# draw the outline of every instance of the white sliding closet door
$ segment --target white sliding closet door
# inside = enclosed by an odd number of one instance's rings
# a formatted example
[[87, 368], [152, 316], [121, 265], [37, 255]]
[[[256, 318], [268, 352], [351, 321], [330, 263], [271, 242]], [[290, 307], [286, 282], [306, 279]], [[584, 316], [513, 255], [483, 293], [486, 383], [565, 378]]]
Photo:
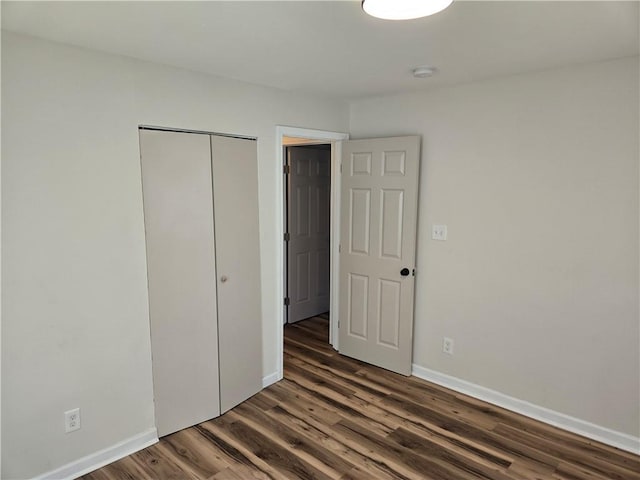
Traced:
[[259, 237], [257, 159], [256, 141], [212, 135], [211, 140], [215, 213], [219, 335], [220, 389], [220, 406], [223, 413], [258, 392], [262, 387], [262, 353]]
[[210, 144], [209, 135], [145, 130], [140, 130], [140, 137], [148, 274], [150, 319], [151, 324], [154, 394], [158, 435], [162, 436], [219, 415], [220, 408], [217, 347], [218, 343], [216, 300], [216, 269], [214, 251], [214, 222]]

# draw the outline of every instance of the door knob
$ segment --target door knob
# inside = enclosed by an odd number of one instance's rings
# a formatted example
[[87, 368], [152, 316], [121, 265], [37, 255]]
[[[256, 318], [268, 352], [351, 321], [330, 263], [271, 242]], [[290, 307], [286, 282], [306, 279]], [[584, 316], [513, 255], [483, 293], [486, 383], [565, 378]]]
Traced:
[[403, 268], [400, 272], [401, 275], [404, 276], [408, 276], [410, 274], [410, 270], [407, 268]]
[[220, 281], [223, 283], [227, 282], [228, 278], [228, 277], [224, 275], [220, 277]]

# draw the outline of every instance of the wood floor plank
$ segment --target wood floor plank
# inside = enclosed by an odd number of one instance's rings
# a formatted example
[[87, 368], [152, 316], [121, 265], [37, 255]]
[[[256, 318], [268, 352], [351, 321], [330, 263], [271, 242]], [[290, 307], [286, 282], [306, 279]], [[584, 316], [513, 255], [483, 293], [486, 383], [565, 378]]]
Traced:
[[[358, 384], [351, 396], [344, 396], [338, 400], [343, 406], [341, 410], [337, 410], [339, 414], [349, 412], [346, 407], [354, 409], [358, 411], [360, 415], [367, 417], [370, 421], [379, 423], [390, 429], [394, 429], [403, 424], [402, 417], [397, 416], [377, 406], [377, 402], [387, 396], [379, 391], [371, 390], [366, 386]], [[298, 363], [290, 360], [290, 363], [301, 366], [305, 371], [313, 373], [317, 379], [323, 379], [327, 381], [331, 381], [343, 388], [353, 388], [355, 383], [347, 381], [349, 379], [336, 376], [332, 376], [327, 372], [312, 365], [307, 364], [303, 362]]]
[[339, 480], [369, 480], [374, 479], [385, 480], [389, 479], [394, 480], [402, 477], [384, 477], [372, 476], [371, 472], [366, 471], [359, 467], [355, 467], [343, 475]]
[[240, 405], [232, 412], [233, 418], [237, 418], [245, 423], [250, 427], [269, 438], [278, 445], [290, 450], [307, 463], [334, 479], [338, 479], [344, 471], [349, 470], [355, 466], [333, 452], [312, 441], [294, 429], [290, 428], [286, 423], [275, 421], [273, 416], [267, 416], [264, 412], [260, 412], [248, 405]]
[[553, 473], [552, 478], [559, 480], [609, 480], [609, 478], [593, 472], [593, 471], [586, 470], [579, 466], [568, 463], [561, 462], [558, 467]]
[[218, 473], [208, 480], [268, 480], [270, 477], [260, 470], [246, 466], [242, 464], [236, 464]]
[[563, 461], [567, 461], [574, 465], [581, 467], [586, 471], [590, 471], [599, 475], [606, 475], [612, 480], [640, 480], [640, 472], [636, 470], [635, 472], [610, 462], [606, 462], [595, 456], [585, 455], [569, 446], [562, 445], [554, 442], [546, 441], [541, 442], [539, 438], [523, 431], [507, 425], [499, 424], [494, 431], [507, 439], [515, 440], [519, 443], [536, 449]]
[[558, 457], [572, 456], [576, 461], [583, 459], [602, 465], [612, 464], [621, 467], [622, 471], [640, 472], [640, 457], [612, 448], [603, 449], [600, 445], [590, 440], [568, 432], [563, 432], [556, 429], [551, 430], [539, 428], [536, 424], [532, 427], [509, 422], [497, 424], [496, 432], [506, 428], [511, 432], [528, 436], [532, 442], [547, 446], [549, 451], [564, 453]]
[[297, 455], [294, 449], [281, 446], [271, 438], [261, 433], [258, 429], [254, 428], [247, 422], [229, 414], [224, 422], [217, 422], [222, 427], [250, 452], [272, 468], [278, 471], [286, 478], [292, 479], [305, 478], [311, 480], [330, 480], [333, 478], [312, 465], [305, 459]]
[[349, 415], [352, 421], [366, 425], [371, 431], [385, 435], [392, 431], [393, 427], [386, 424], [383, 417], [375, 418], [366, 414], [369, 412], [367, 403], [357, 398], [347, 390], [346, 392], [337, 382], [331, 382], [328, 386], [326, 381], [309, 372], [305, 372], [290, 366], [288, 372], [289, 380], [297, 384], [298, 388], [305, 390], [322, 398], [323, 402], [333, 408], [335, 412], [340, 414]]
[[278, 406], [283, 407], [291, 405], [304, 411], [309, 418], [313, 418], [327, 425], [332, 425], [338, 422], [342, 418], [335, 408], [318, 400], [315, 396], [305, 389], [300, 389], [298, 385], [287, 379], [285, 379], [272, 387], [266, 394], [270, 396], [272, 395], [282, 402]]
[[286, 340], [286, 346], [289, 347], [302, 349], [306, 351], [311, 351], [320, 356], [329, 357], [333, 356], [333, 351], [326, 349], [325, 342], [317, 339], [305, 332], [301, 331], [297, 331], [294, 333], [290, 334]]
[[545, 480], [550, 478], [552, 474], [556, 471], [555, 467], [550, 466], [528, 461], [525, 459], [518, 459], [512, 463], [508, 470], [509, 474], [513, 475], [514, 478], [524, 480]]
[[317, 317], [314, 322], [300, 322], [296, 324], [296, 331], [307, 334], [322, 344], [323, 346], [329, 344], [328, 331], [328, 321], [323, 321]]
[[466, 407], [456, 400], [455, 396], [448, 394], [444, 394], [435, 389], [429, 388], [429, 385], [410, 385], [400, 377], [396, 375], [388, 375], [392, 372], [385, 372], [383, 379], [376, 380], [375, 372], [370, 372], [369, 369], [361, 369], [357, 375], [366, 378], [372, 378], [372, 381], [381, 383], [392, 390], [390, 393], [396, 397], [404, 399], [420, 404], [428, 403], [431, 409], [440, 412], [445, 415], [457, 418], [468, 423], [476, 425], [481, 425], [488, 429], [494, 428], [498, 422], [484, 411], [479, 409], [471, 408]]
[[324, 352], [308, 349], [304, 344], [293, 342], [287, 339], [285, 346], [285, 352], [293, 355], [297, 353], [299, 356], [308, 360], [312, 360], [316, 363], [330, 368], [339, 371], [350, 373], [355, 373], [364, 367], [363, 366], [355, 363], [352, 359], [337, 355], [328, 349]]
[[233, 468], [229, 467], [210, 478], [213, 480], [245, 480], [241, 474], [236, 472]]
[[285, 326], [284, 378], [222, 416], [162, 438], [159, 443], [84, 476], [83, 480], [291, 480], [295, 479], [344, 480], [640, 480], [640, 457], [551, 426], [414, 377], [406, 377], [339, 355], [328, 343], [328, 316]]
[[203, 431], [209, 434], [208, 438], [215, 443], [219, 444], [222, 443], [222, 448], [238, 460], [238, 462], [248, 467], [256, 469], [263, 473], [266, 478], [274, 480], [283, 480], [288, 478], [277, 470], [273, 468], [258, 455], [253, 452], [251, 448], [245, 445], [233, 432], [229, 432], [224, 428], [222, 423], [212, 420], [199, 425]]
[[208, 478], [229, 467], [232, 463], [225, 454], [221, 453], [212, 445], [207, 442], [202, 442], [202, 436], [198, 434], [196, 430], [192, 429], [186, 429], [164, 437], [162, 444], [168, 451], [169, 456], [184, 469], [188, 471], [198, 478]]
[[359, 425], [347, 420], [343, 420], [334, 427], [345, 436], [350, 437], [364, 449], [368, 450], [371, 455], [376, 454], [386, 462], [393, 464], [395, 468], [404, 473], [421, 478], [425, 478], [437, 480], [441, 479], [462, 480], [474, 479], [478, 477], [465, 471], [461, 471], [455, 465], [444, 465], [440, 462], [425, 458], [402, 446], [396, 444], [385, 437], [368, 432]]
[[501, 436], [485, 428], [466, 423], [454, 417], [449, 417], [424, 406], [390, 396], [381, 403], [399, 412], [403, 412], [406, 417], [430, 429], [442, 429], [487, 445], [514, 458], [518, 458], [545, 466], [555, 468], [558, 463], [558, 459], [554, 457], [529, 446], [506, 440]]
[[318, 420], [313, 416], [306, 415], [305, 409], [290, 402], [273, 409], [269, 414], [277, 414], [278, 410], [282, 410], [285, 414], [289, 416], [292, 422], [299, 425], [308, 433], [321, 438], [321, 441], [325, 447], [332, 450], [341, 455], [347, 460], [352, 462], [359, 466], [362, 470], [369, 472], [371, 478], [381, 479], [398, 478], [405, 480], [408, 478], [398, 471], [389, 466], [384, 460], [384, 458], [373, 458], [366, 451], [362, 453], [359, 445], [354, 445], [349, 437], [345, 437], [335, 430], [334, 426]]
[[129, 456], [112, 463], [95, 471], [90, 473], [84, 477], [88, 480], [150, 480], [153, 478], [140, 468], [134, 460]]
[[[359, 466], [366, 470], [373, 469], [376, 473], [381, 471], [392, 476], [392, 478], [403, 478], [401, 479], [416, 478], [413, 472], [404, 472], [404, 468], [397, 469], [392, 463], [388, 462], [384, 455], [372, 455], [375, 453], [363, 448], [361, 444], [353, 440], [353, 435], [344, 435], [336, 428], [336, 424], [329, 425], [325, 422], [319, 421], [312, 415], [306, 415], [306, 410], [302, 407], [292, 402], [284, 403], [279, 408], [285, 409], [287, 413], [293, 417], [297, 415], [307, 423], [317, 429], [343, 446], [345, 455], [349, 455], [353, 452], [365, 459], [364, 463]], [[313, 404], [316, 400], [311, 397], [302, 397], [303, 401]], [[378, 474], [371, 477], [373, 478], [387, 478]], [[345, 418], [341, 416], [341, 421]]]
[[268, 410], [272, 408], [278, 404], [276, 403], [264, 396], [263, 391], [261, 391], [249, 399], [247, 402], [263, 410]]
[[346, 470], [351, 472], [355, 468], [360, 473], [368, 475], [368, 478], [374, 478], [382, 480], [395, 480], [393, 479], [403, 478], [390, 470], [353, 450], [346, 445], [340, 442], [340, 439], [321, 430], [322, 424], [319, 429], [314, 424], [315, 422], [302, 414], [299, 418], [297, 415], [301, 412], [290, 408], [276, 407], [266, 413], [270, 416], [293, 429], [302, 435], [314, 441], [323, 448], [334, 453], [352, 465], [360, 466]]
[[502, 466], [506, 468], [514, 462], [514, 457], [491, 446], [486, 445], [436, 426], [430, 425], [428, 428], [423, 425], [407, 420], [401, 427], [431, 442], [442, 446], [450, 450], [458, 452], [464, 456], [471, 455], [479, 459], [484, 459], [490, 465]]
[[365, 380], [365, 378], [347, 374], [341, 374], [336, 368], [312, 360], [310, 361], [308, 357], [305, 353], [301, 354], [288, 349], [285, 353], [286, 359], [288, 365], [296, 365], [306, 370], [313, 372], [322, 377], [330, 379], [344, 385], [355, 386], [355, 394], [361, 396], [364, 392], [368, 397], [362, 397], [364, 400], [375, 401], [384, 395], [390, 394], [394, 391], [379, 384]]
[[437, 459], [439, 463], [454, 466], [460, 470], [468, 472], [481, 478], [490, 478], [498, 480], [509, 480], [509, 476], [505, 472], [511, 466], [511, 462], [505, 462], [495, 458], [491, 460], [475, 455], [472, 451], [459, 450], [450, 448], [445, 444], [434, 442], [427, 437], [419, 435], [403, 428], [399, 428], [386, 438], [402, 446], [423, 457], [435, 460]]
[[142, 470], [151, 478], [160, 478], [168, 480], [181, 480], [196, 479], [197, 477], [186, 471], [173, 461], [164, 449], [162, 444], [159, 443], [138, 452], [132, 455], [133, 459]]

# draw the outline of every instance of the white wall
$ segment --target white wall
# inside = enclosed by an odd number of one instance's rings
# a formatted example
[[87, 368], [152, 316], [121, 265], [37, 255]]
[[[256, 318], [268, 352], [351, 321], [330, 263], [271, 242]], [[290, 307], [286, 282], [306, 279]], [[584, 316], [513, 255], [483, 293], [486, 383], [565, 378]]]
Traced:
[[[339, 131], [347, 130], [348, 110], [343, 104], [278, 91], [7, 33], [2, 36], [2, 217], [2, 395], [2, 478], [24, 478], [45, 472], [154, 428], [144, 235], [137, 126], [143, 124], [232, 133], [258, 137], [264, 336], [264, 374], [277, 371], [275, 317], [277, 302], [274, 278], [282, 273], [272, 254], [280, 246], [275, 223], [276, 176], [280, 171], [275, 162], [275, 125], [280, 124]], [[63, 432], [63, 410], [81, 407], [83, 429], [70, 435]]]
[[[419, 133], [423, 139], [419, 222], [414, 363], [592, 423], [637, 437], [640, 433], [639, 236], [638, 59], [633, 58], [519, 76], [437, 90], [430, 93], [401, 95], [354, 102], [351, 107], [351, 138]], [[448, 224], [447, 242], [430, 241], [430, 229], [433, 224]], [[443, 335], [455, 339], [455, 353], [452, 357], [441, 352]]]

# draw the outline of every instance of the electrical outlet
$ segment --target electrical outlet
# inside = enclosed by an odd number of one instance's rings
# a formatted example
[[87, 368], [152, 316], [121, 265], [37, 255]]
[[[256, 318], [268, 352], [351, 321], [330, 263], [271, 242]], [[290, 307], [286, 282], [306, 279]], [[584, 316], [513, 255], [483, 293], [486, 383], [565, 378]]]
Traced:
[[447, 239], [447, 226], [445, 225], [432, 225], [432, 240], [446, 241]]
[[68, 433], [80, 429], [81, 427], [80, 408], [76, 408], [71, 410], [64, 412], [65, 422], [65, 432]]
[[443, 341], [443, 352], [449, 354], [449, 355], [453, 355], [454, 343], [453, 339], [444, 336]]

